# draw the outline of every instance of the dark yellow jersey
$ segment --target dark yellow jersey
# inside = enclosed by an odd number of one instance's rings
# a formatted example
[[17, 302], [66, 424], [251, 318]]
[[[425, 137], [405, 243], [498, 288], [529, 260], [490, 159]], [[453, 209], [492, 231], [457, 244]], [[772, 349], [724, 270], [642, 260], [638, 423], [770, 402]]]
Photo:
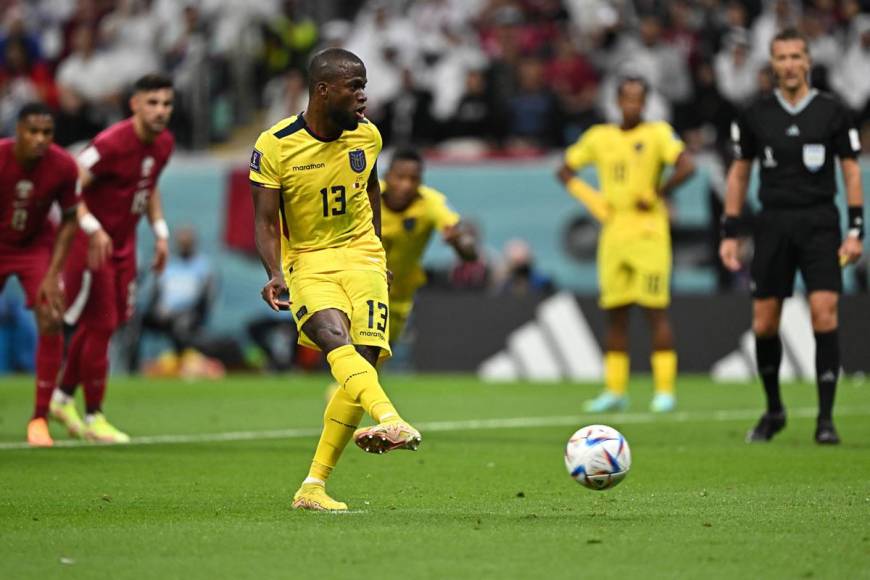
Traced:
[[[644, 122], [629, 130], [623, 130], [619, 126], [610, 124], [595, 125], [585, 132], [578, 142], [568, 148], [565, 154], [565, 163], [575, 171], [589, 164], [596, 167], [601, 190], [613, 214], [609, 225], [631, 229], [642, 223], [645, 230], [653, 220], [657, 230], [667, 226], [667, 209], [663, 201], [656, 194], [665, 166], [674, 164], [684, 149], [684, 145], [668, 123], [662, 122]], [[652, 212], [637, 212], [636, 203], [642, 200], [653, 206]]]
[[[413, 202], [403, 212], [393, 212], [385, 203], [381, 203], [382, 234], [383, 244], [386, 251], [387, 267], [394, 274], [390, 292], [391, 297], [411, 298], [415, 290], [425, 283], [426, 278], [421, 263], [421, 259], [433, 233], [437, 231], [442, 232], [459, 222], [460, 217], [448, 206], [446, 197], [436, 189], [421, 185]], [[386, 192], [385, 182], [381, 182], [382, 192]]]
[[345, 131], [336, 139], [329, 141], [320, 140], [308, 129], [303, 115], [298, 115], [281, 121], [259, 136], [252, 154], [249, 180], [267, 188], [277, 189], [281, 191], [282, 259], [285, 274], [292, 268], [294, 272], [327, 272], [347, 270], [385, 270], [386, 262], [383, 247], [372, 226], [373, 215], [367, 192], [368, 181], [382, 147], [381, 135], [372, 123], [363, 120], [354, 131]]

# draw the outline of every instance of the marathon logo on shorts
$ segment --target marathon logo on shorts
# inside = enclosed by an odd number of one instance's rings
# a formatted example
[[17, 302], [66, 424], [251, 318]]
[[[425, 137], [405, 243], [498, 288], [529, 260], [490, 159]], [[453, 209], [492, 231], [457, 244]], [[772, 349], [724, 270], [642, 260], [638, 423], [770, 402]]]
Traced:
[[255, 149], [252, 152], [250, 162], [250, 169], [251, 169], [259, 173], [261, 172], [261, 163], [262, 153]]
[[381, 332], [377, 331], [365, 330], [361, 330], [358, 334], [362, 337], [371, 338], [375, 338], [381, 340], [386, 340], [385, 335]]
[[300, 320], [308, 313], [307, 308], [306, 306], [302, 306], [302, 307], [298, 309], [295, 315], [296, 319]]
[[350, 166], [352, 170], [358, 173], [362, 173], [366, 167], [366, 159], [364, 150], [360, 149], [356, 149], [348, 152], [349, 158]]
[[803, 160], [804, 164], [808, 170], [814, 173], [820, 170], [824, 166], [826, 154], [824, 144], [805, 144], [803, 147]]

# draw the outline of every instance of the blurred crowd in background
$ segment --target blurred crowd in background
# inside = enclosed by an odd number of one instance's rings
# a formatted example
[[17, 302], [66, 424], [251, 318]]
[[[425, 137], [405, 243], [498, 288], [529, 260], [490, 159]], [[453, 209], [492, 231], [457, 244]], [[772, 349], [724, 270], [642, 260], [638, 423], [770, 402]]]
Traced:
[[530, 153], [567, 145], [593, 123], [615, 119], [614, 86], [619, 75], [632, 74], [646, 77], [653, 89], [648, 106], [648, 118], [669, 120], [681, 134], [712, 147], [723, 146], [735, 108], [773, 86], [767, 62], [769, 40], [781, 26], [795, 25], [809, 37], [814, 61], [813, 85], [837, 92], [867, 127], [870, 120], [870, 2], [866, 0], [409, 0], [258, 0], [0, 0], [0, 133], [9, 134], [19, 104], [38, 97], [59, 111], [58, 140], [64, 145], [86, 139], [124, 114], [125, 88], [142, 73], [160, 68], [173, 74], [180, 95], [173, 126], [183, 146], [199, 149], [228, 139], [234, 128], [254, 121], [256, 111], [265, 111], [266, 124], [303, 110], [308, 99], [304, 71], [310, 53], [327, 46], [342, 46], [359, 54], [368, 66], [369, 116], [380, 126], [388, 145], [420, 144], [459, 154]]
[[[409, 145], [426, 149], [427, 157], [463, 160], [548, 156], [575, 141], [592, 123], [619, 121], [615, 100], [616, 84], [622, 75], [642, 76], [650, 84], [646, 117], [670, 121], [688, 144], [704, 177], [691, 202], [705, 208], [703, 219], [690, 223], [674, 210], [675, 265], [716, 269], [718, 290], [744, 286], [747, 280], [722, 271], [715, 253], [728, 158], [729, 126], [738, 108], [775, 85], [768, 64], [769, 41], [782, 26], [797, 26], [811, 42], [813, 86], [835, 92], [852, 109], [863, 132], [862, 141], [870, 144], [870, 0], [238, 0], [0, 0], [0, 136], [12, 135], [19, 106], [40, 99], [57, 111], [56, 140], [64, 147], [82, 143], [126, 114], [128, 85], [144, 73], [159, 70], [172, 74], [177, 93], [171, 127], [181, 148], [204, 152], [224, 143], [243, 166], [254, 134], [307, 106], [306, 64], [313, 52], [336, 45], [358, 53], [368, 67], [368, 115], [380, 128], [387, 148]], [[120, 357], [130, 371], [140, 368], [139, 338], [145, 331], [165, 336], [172, 347], [148, 369], [154, 374], [221, 374], [196, 353], [210, 353], [232, 369], [245, 359], [233, 343], [205, 332], [217, 285], [212, 268], [196, 251], [196, 233], [189, 231], [161, 283], [149, 291]], [[550, 294], [559, 284], [557, 273], [541, 271], [535, 255], [541, 249], [518, 237], [481, 251], [481, 260], [430, 273], [430, 285], [511, 295]], [[295, 355], [287, 350], [289, 326], [274, 317], [248, 320], [246, 330], [272, 370], [288, 369]], [[29, 344], [18, 334], [32, 332], [32, 320], [0, 299], [0, 344]], [[594, 262], [595, 228], [581, 221], [576, 233], [578, 251], [567, 250], [580, 264]], [[866, 261], [855, 270], [858, 291], [867, 291]]]

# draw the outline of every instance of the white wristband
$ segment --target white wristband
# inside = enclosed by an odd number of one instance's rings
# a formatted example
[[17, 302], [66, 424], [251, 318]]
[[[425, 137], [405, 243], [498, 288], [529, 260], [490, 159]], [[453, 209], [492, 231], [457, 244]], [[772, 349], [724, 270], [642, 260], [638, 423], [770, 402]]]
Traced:
[[856, 239], [861, 239], [861, 236], [862, 230], [858, 228], [853, 228], [848, 230], [847, 235], [848, 237], [852, 237]]
[[161, 218], [151, 224], [154, 235], [159, 239], [168, 240], [169, 236], [169, 230], [166, 220]]
[[100, 223], [91, 213], [87, 213], [79, 219], [79, 226], [88, 236], [92, 235], [103, 228]]

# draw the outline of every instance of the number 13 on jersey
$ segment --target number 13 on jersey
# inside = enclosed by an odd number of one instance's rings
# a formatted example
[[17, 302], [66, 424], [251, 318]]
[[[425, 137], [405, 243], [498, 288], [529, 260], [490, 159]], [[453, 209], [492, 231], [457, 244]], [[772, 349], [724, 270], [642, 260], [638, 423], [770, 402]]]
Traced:
[[323, 217], [337, 216], [346, 214], [346, 188], [341, 185], [335, 185], [328, 188], [324, 188], [319, 191], [322, 197]]

